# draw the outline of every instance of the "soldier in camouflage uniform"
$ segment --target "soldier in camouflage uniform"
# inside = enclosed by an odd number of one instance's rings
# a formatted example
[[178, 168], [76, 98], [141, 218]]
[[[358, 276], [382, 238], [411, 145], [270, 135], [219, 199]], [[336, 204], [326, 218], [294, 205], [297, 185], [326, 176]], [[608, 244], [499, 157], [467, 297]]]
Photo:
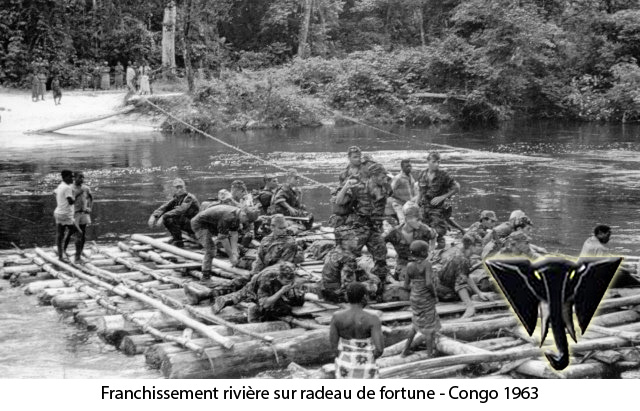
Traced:
[[149, 227], [164, 225], [172, 236], [170, 243], [178, 247], [184, 247], [182, 235], [183, 230], [190, 234], [194, 233], [191, 227], [191, 219], [200, 212], [199, 202], [194, 195], [187, 192], [185, 184], [182, 179], [178, 178], [173, 181], [174, 194], [173, 198], [169, 201], [161, 206], [153, 212], [148, 221]]
[[419, 215], [420, 211], [418, 207], [410, 203], [408, 206], [403, 207], [403, 211], [405, 222], [389, 231], [384, 238], [385, 242], [391, 243], [394, 247], [397, 253], [396, 264], [396, 268], [394, 276], [395, 280], [404, 280], [407, 265], [411, 255], [410, 250], [410, 246], [413, 241], [421, 240], [429, 243], [437, 238], [437, 233], [427, 225], [419, 221]]
[[445, 247], [445, 243], [444, 236], [447, 231], [447, 224], [448, 212], [445, 201], [460, 191], [460, 186], [446, 171], [439, 168], [440, 162], [440, 154], [436, 152], [431, 152], [428, 157], [428, 168], [420, 173], [418, 180], [419, 188], [419, 192], [417, 197], [418, 203], [423, 208], [423, 217], [426, 223], [438, 233], [437, 248], [441, 249]]
[[304, 228], [308, 230], [313, 226], [313, 215], [307, 211], [302, 201], [302, 193], [298, 187], [300, 183], [300, 176], [296, 170], [292, 169], [287, 172], [286, 182], [276, 190], [273, 196], [271, 205], [269, 208], [269, 214], [283, 214], [283, 216], [304, 218], [308, 219], [303, 224]]
[[277, 214], [271, 217], [271, 225], [272, 233], [264, 238], [259, 246], [256, 258], [252, 266], [251, 272], [251, 276], [255, 275], [267, 267], [283, 261], [298, 264], [304, 262], [304, 254], [302, 249], [297, 243], [295, 238], [288, 230], [288, 225], [283, 215]]
[[483, 245], [486, 245], [491, 239], [493, 229], [497, 220], [495, 212], [490, 210], [483, 210], [480, 214], [480, 219], [467, 228], [466, 233], [473, 233], [479, 235], [483, 240]]
[[349, 284], [356, 282], [360, 282], [366, 285], [369, 295], [375, 295], [378, 287], [377, 281], [373, 280], [365, 271], [358, 266], [356, 258], [352, 251], [357, 247], [357, 238], [353, 237], [349, 237], [339, 244], [326, 255], [322, 272], [321, 291], [321, 295], [327, 300], [332, 302], [341, 303], [346, 301], [346, 290]]
[[374, 260], [374, 266], [373, 273], [379, 278], [381, 283], [378, 289], [378, 297], [382, 296], [388, 272], [386, 263], [387, 253], [386, 245], [382, 237], [382, 226], [387, 199], [391, 193], [390, 187], [387, 183], [386, 171], [382, 165], [376, 163], [368, 167], [369, 178], [364, 181], [349, 180], [338, 193], [336, 197], [336, 204], [341, 205], [351, 204], [351, 211], [345, 224], [346, 229], [342, 235], [342, 242], [347, 241], [352, 238], [356, 238], [355, 248], [349, 251], [357, 256], [361, 255], [362, 249], [366, 245]]
[[294, 285], [295, 273], [295, 266], [287, 261], [266, 268], [252, 278], [248, 284], [240, 290], [233, 293], [217, 297], [212, 308], [213, 313], [218, 313], [227, 306], [237, 304], [243, 301], [253, 303], [249, 310], [249, 322], [274, 320], [290, 314], [293, 306], [300, 306], [304, 304], [304, 293]]

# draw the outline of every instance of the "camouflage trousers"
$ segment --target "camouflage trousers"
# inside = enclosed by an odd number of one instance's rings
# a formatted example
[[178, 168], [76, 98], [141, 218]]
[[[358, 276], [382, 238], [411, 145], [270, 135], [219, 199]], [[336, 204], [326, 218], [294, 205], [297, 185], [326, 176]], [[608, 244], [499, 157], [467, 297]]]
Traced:
[[342, 230], [341, 234], [343, 241], [343, 247], [354, 239], [356, 244], [354, 249], [348, 250], [356, 256], [361, 256], [363, 247], [366, 246], [374, 261], [374, 266], [372, 273], [380, 279], [380, 283], [379, 293], [383, 289], [386, 282], [387, 276], [389, 273], [386, 261], [387, 257], [387, 248], [382, 236], [380, 227], [369, 225], [350, 225], [348, 230]]
[[444, 236], [447, 232], [448, 227], [446, 221], [447, 217], [445, 208], [440, 208], [424, 207], [423, 210], [424, 222], [437, 232], [437, 248], [441, 249], [445, 247], [445, 241]]

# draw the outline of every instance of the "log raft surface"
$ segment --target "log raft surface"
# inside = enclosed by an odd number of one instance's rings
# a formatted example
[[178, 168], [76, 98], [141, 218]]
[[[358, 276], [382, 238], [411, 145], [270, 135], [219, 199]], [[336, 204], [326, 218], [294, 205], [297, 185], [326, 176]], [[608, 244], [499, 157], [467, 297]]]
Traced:
[[[246, 324], [246, 304], [226, 308], [215, 316], [207, 305], [191, 306], [183, 287], [185, 283], [213, 287], [228, 285], [233, 278], [248, 276], [248, 271], [234, 267], [224, 258], [214, 259], [214, 278], [206, 283], [201, 280], [200, 265], [204, 254], [197, 248], [176, 248], [160, 238], [134, 234], [128, 241], [91, 247], [83, 253], [84, 261], [79, 265], [59, 261], [50, 248], [0, 253], [0, 277], [10, 280], [13, 286], [23, 285], [25, 294], [35, 296], [40, 304], [51, 305], [60, 311], [71, 311], [77, 323], [97, 332], [100, 337], [119, 348], [124, 355], [144, 355], [149, 366], [157, 368], [167, 378], [218, 378], [251, 377], [272, 369], [282, 369], [290, 364], [307, 369], [304, 375], [333, 378], [333, 353], [328, 340], [328, 326], [332, 314], [343, 307], [316, 298], [314, 285], [320, 278], [321, 260], [301, 266], [299, 273], [309, 286], [306, 303], [279, 321], [254, 324]], [[406, 337], [412, 328], [410, 307], [408, 301], [389, 301], [370, 305], [373, 312], [383, 321], [386, 350], [378, 364], [382, 378], [443, 378], [462, 375], [480, 377], [589, 378], [603, 376], [629, 378], [640, 375], [640, 357], [634, 348], [640, 341], [640, 289], [609, 289], [585, 335], [578, 335], [578, 343], [571, 344], [572, 364], [563, 372], [553, 372], [544, 358], [543, 351], [554, 348], [550, 337], [541, 350], [538, 335], [528, 336], [500, 294], [495, 293], [491, 302], [474, 302], [477, 316], [467, 319], [459, 319], [465, 308], [462, 303], [440, 303], [437, 308], [442, 324], [436, 345], [438, 356], [430, 359], [420, 348], [424, 341], [420, 333], [414, 341], [415, 352], [407, 357], [399, 356]], [[319, 231], [309, 233], [302, 237], [307, 242], [326, 235]]]

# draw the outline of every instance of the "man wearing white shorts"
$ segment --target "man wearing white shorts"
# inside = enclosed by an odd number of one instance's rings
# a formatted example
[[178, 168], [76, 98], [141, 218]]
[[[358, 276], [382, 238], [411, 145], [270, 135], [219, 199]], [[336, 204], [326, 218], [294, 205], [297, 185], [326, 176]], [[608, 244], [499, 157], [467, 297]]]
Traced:
[[56, 235], [56, 241], [59, 259], [66, 262], [65, 254], [68, 241], [65, 242], [65, 246], [63, 251], [63, 243], [66, 234], [67, 238], [74, 234], [76, 230], [76, 225], [74, 219], [74, 202], [73, 191], [71, 184], [73, 181], [73, 173], [69, 170], [63, 170], [61, 173], [62, 181], [55, 191], [57, 206], [54, 212], [54, 216], [57, 228]]

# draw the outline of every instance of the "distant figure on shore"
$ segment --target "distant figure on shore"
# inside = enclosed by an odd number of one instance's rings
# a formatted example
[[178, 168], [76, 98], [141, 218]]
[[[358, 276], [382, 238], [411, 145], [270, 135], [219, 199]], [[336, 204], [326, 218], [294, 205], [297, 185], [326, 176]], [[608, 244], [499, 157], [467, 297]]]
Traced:
[[151, 93], [150, 89], [149, 76], [150, 70], [149, 66], [142, 66], [141, 64], [140, 71], [140, 83], [139, 81], [140, 87], [139, 94], [142, 95], [150, 95]]
[[[81, 263], [81, 258], [86, 238], [86, 228], [91, 222], [90, 214], [92, 210], [93, 198], [89, 187], [84, 184], [84, 174], [81, 172], [75, 172], [75, 182], [72, 187], [74, 200], [74, 215], [75, 225], [80, 229], [76, 236], [75, 248], [75, 263]], [[65, 244], [64, 248], [66, 249], [71, 237], [69, 235], [65, 240]]]
[[91, 88], [93, 83], [93, 79], [92, 72], [90, 65], [87, 64], [82, 67], [81, 81], [82, 89], [84, 92], [86, 88]]
[[337, 353], [335, 361], [335, 378], [340, 379], [367, 379], [378, 378], [378, 370], [375, 360], [382, 355], [384, 348], [383, 338], [380, 319], [374, 315], [364, 311], [367, 301], [367, 289], [362, 283], [354, 282], [348, 285], [346, 292], [349, 308], [334, 313], [330, 326], [330, 342], [332, 347]]
[[131, 93], [135, 92], [135, 77], [136, 75], [135, 68], [131, 62], [132, 61], [128, 61], [126, 71], [126, 85], [128, 89]]
[[[74, 201], [73, 190], [71, 186], [73, 179], [73, 173], [69, 170], [61, 170], [62, 181], [55, 191], [57, 207], [54, 211], [54, 216], [56, 223], [56, 241], [58, 256], [61, 261], [69, 262], [66, 258], [66, 248], [68, 244], [67, 238], [74, 234], [76, 230], [76, 224], [74, 218]], [[63, 250], [63, 241], [65, 245]]]
[[119, 89], [123, 88], [123, 75], [124, 69], [120, 62], [118, 62], [114, 69], [114, 85], [115, 89]]
[[32, 101], [34, 102], [38, 102], [39, 100], [39, 95], [40, 81], [37, 74], [35, 70], [34, 70], [31, 76], [31, 81]]
[[94, 91], [96, 91], [100, 88], [101, 78], [101, 67], [98, 63], [93, 69], [93, 87]]
[[41, 70], [38, 75], [39, 82], [38, 89], [38, 95], [40, 98], [40, 100], [44, 101], [44, 95], [46, 91], [46, 86], [47, 76], [43, 68]]
[[102, 90], [109, 90], [110, 88], [110, 71], [111, 71], [107, 61], [104, 61], [102, 66], [100, 70], [101, 76], [101, 84], [100, 86]]
[[59, 78], [56, 74], [52, 80], [51, 87], [53, 95], [54, 103], [56, 105], [62, 104], [61, 103], [62, 91]]

